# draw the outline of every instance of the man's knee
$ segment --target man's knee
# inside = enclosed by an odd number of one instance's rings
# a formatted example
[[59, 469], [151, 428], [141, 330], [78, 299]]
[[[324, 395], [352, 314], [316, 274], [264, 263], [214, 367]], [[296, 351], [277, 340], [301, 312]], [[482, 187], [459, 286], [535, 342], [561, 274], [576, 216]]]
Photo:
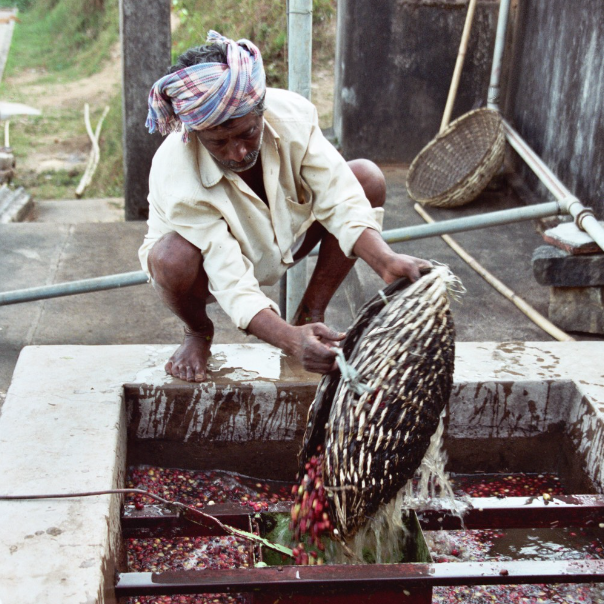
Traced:
[[385, 204], [386, 196], [386, 183], [385, 178], [380, 168], [372, 161], [365, 159], [358, 159], [347, 162], [350, 167], [363, 188], [366, 196], [373, 207], [381, 207]]
[[153, 280], [161, 286], [173, 290], [188, 291], [198, 278], [202, 262], [202, 257], [199, 249], [194, 246], [177, 233], [173, 232], [165, 235], [152, 246], [148, 258], [148, 268]]

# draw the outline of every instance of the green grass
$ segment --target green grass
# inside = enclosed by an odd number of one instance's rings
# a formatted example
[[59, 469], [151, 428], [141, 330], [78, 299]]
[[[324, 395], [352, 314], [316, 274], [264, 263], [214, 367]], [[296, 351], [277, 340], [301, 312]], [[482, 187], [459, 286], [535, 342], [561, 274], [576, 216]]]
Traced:
[[[13, 182], [14, 186], [23, 186], [34, 199], [72, 199], [85, 169], [80, 165], [68, 170], [47, 171], [39, 172], [25, 170], [23, 166], [28, 156], [44, 148], [63, 145], [68, 141], [75, 139], [82, 141], [86, 149], [90, 148], [89, 139], [85, 129], [82, 110], [72, 117], [71, 112], [58, 110], [44, 112], [43, 116], [22, 118], [11, 121], [11, 144], [17, 165], [17, 175]], [[110, 111], [104, 122], [100, 138], [101, 160], [95, 173], [93, 180], [84, 193], [84, 197], [123, 197], [123, 173], [121, 95], [116, 95], [110, 102]], [[94, 129], [101, 116], [102, 107], [91, 111], [91, 122]]]
[[32, 2], [29, 10], [19, 13], [19, 22], [15, 28], [5, 73], [9, 76], [27, 69], [36, 68], [40, 73], [40, 83], [71, 80], [88, 76], [97, 72], [108, 58], [111, 49], [119, 39], [119, 11], [118, 0], [106, 0], [103, 9], [94, 8], [98, 2], [87, 0], [40, 0]]
[[[31, 96], [29, 84], [21, 85], [22, 76], [37, 87], [56, 86], [77, 81], [98, 72], [106, 62], [119, 39], [119, 0], [86, 0], [31, 0], [21, 3], [23, 10], [15, 27], [3, 82], [0, 86], [0, 99], [37, 106], [36, 97]], [[67, 170], [33, 172], [20, 169], [28, 155], [75, 138], [83, 142], [84, 148], [89, 149], [90, 144], [85, 129], [82, 107], [63, 104], [44, 109], [41, 117], [19, 117], [11, 120], [10, 142], [18, 164], [14, 186], [24, 186], [34, 199], [73, 198], [84, 170], [82, 166]], [[117, 89], [109, 103], [111, 108], [101, 135], [101, 161], [92, 183], [85, 192], [85, 196], [123, 196], [121, 101], [121, 90]], [[105, 105], [90, 98], [92, 124], [94, 128]]]
[[[101, 70], [119, 40], [119, 0], [0, 0], [0, 6], [17, 6], [20, 10], [0, 91], [2, 100], [36, 105], [37, 91], [33, 93], [31, 86], [58, 86], [84, 78]], [[173, 8], [181, 20], [181, 25], [173, 34], [173, 59], [192, 46], [203, 44], [208, 30], [214, 29], [231, 38], [248, 38], [258, 45], [262, 53], [269, 85], [287, 87], [287, 47], [285, 3], [281, 0], [172, 0]], [[17, 160], [17, 175], [13, 184], [23, 186], [35, 199], [72, 198], [84, 168], [56, 172], [28, 173], [18, 168], [29, 154], [74, 138], [87, 141], [82, 108], [63, 105], [44, 110], [42, 117], [30, 117], [11, 120], [11, 144]], [[110, 109], [101, 134], [101, 160], [92, 182], [84, 193], [85, 197], [123, 197], [123, 166], [121, 90], [117, 90], [109, 102]], [[323, 52], [332, 52], [330, 37], [325, 35], [325, 26], [335, 14], [335, 0], [313, 0], [313, 55], [320, 60]], [[93, 130], [105, 105], [90, 98]], [[22, 75], [31, 83], [20, 85]]]
[[55, 170], [51, 170], [40, 173], [24, 173], [19, 180], [19, 185], [24, 187], [31, 196], [35, 199], [41, 200], [46, 199], [74, 199], [74, 191], [79, 183], [81, 175], [78, 171]]
[[[219, 2], [208, 0], [172, 0], [173, 8], [181, 20], [181, 25], [176, 31], [173, 38], [173, 61], [188, 48], [204, 44], [207, 32], [212, 28], [227, 37], [234, 39], [246, 38], [252, 41], [260, 48], [269, 86], [280, 87], [287, 87], [287, 34], [286, 30], [287, 18], [285, 7], [285, 2], [277, 0], [223, 0]], [[313, 43], [319, 42], [316, 50], [321, 48], [321, 25], [335, 15], [335, 0], [313, 0], [313, 21], [315, 28]]]

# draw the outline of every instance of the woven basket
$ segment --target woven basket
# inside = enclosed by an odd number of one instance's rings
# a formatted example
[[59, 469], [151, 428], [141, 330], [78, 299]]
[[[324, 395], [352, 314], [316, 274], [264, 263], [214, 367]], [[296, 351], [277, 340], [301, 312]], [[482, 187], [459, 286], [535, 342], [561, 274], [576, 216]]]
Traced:
[[348, 365], [356, 370], [371, 390], [358, 394], [337, 371], [323, 376], [310, 410], [300, 458], [300, 473], [304, 473], [305, 464], [320, 446], [324, 453], [322, 475], [326, 490], [330, 493], [330, 516], [342, 539], [349, 540], [380, 507], [392, 499], [419, 467], [451, 391], [454, 365], [454, 325], [449, 311], [448, 288], [453, 277], [446, 267], [435, 267], [412, 286], [406, 278], [393, 283], [362, 308], [341, 346]]
[[410, 198], [422, 204], [440, 207], [456, 207], [472, 201], [484, 189], [503, 163], [505, 147], [505, 137], [502, 120], [498, 111], [486, 108], [482, 108], [467, 113], [453, 122], [421, 151], [411, 164], [407, 179], [407, 188]]

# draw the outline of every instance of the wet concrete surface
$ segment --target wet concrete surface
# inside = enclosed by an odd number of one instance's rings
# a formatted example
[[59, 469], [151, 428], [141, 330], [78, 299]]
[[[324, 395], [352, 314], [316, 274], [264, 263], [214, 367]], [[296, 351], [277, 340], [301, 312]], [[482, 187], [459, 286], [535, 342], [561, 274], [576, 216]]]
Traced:
[[[119, 289], [0, 307], [0, 400], [8, 387], [18, 355], [23, 346], [33, 344], [179, 344], [182, 334], [181, 324], [160, 302], [150, 284]], [[96, 223], [90, 207], [90, 222], [84, 222], [86, 215], [79, 214], [72, 224], [52, 221], [48, 209], [44, 223], [33, 222], [0, 225], [0, 290], [5, 291], [138, 270], [137, 250], [147, 229], [144, 222]], [[553, 341], [550, 337], [473, 271], [438, 237], [392, 245], [397, 251], [445, 263], [460, 277], [467, 291], [461, 303], [454, 303], [452, 308], [459, 341]], [[534, 249], [543, 243], [534, 220], [500, 227], [494, 227], [454, 235], [455, 240], [518, 295], [547, 317], [549, 288], [538, 285], [533, 276], [531, 260]], [[352, 320], [351, 305], [357, 307], [379, 290], [381, 281], [363, 262], [357, 262], [355, 274], [349, 277], [328, 308], [326, 322], [332, 327], [345, 330]], [[401, 166], [383, 166], [388, 185], [385, 230], [424, 222], [407, 197], [404, 184], [407, 171]], [[429, 212], [436, 221], [522, 205], [509, 188], [488, 192], [467, 206], [449, 210], [430, 208]], [[236, 329], [217, 305], [213, 304], [208, 308], [216, 327], [215, 343], [253, 343], [258, 341]], [[278, 286], [265, 290], [274, 299], [278, 298]], [[603, 339], [579, 334], [578, 339]]]

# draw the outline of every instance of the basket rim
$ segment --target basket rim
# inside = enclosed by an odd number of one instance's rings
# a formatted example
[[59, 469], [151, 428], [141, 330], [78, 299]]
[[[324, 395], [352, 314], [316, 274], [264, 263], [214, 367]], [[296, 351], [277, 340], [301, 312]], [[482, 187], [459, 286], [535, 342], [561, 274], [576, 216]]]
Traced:
[[[464, 122], [479, 113], [490, 113], [499, 117], [500, 128], [502, 132], [502, 116], [499, 110], [486, 107], [481, 107], [470, 111], [457, 118], [446, 129], [431, 140], [418, 154], [410, 165], [407, 175], [406, 182], [406, 187], [409, 194], [412, 199], [420, 203], [428, 203], [441, 197], [447, 196], [450, 192], [459, 187], [473, 175], [492, 151], [493, 146], [488, 148], [472, 170], [467, 173], [462, 179], [445, 190], [431, 197], [417, 197], [411, 194], [412, 189], [410, 182], [417, 165], [430, 150], [434, 146], [458, 128]], [[499, 138], [499, 134], [495, 139], [495, 144]]]

